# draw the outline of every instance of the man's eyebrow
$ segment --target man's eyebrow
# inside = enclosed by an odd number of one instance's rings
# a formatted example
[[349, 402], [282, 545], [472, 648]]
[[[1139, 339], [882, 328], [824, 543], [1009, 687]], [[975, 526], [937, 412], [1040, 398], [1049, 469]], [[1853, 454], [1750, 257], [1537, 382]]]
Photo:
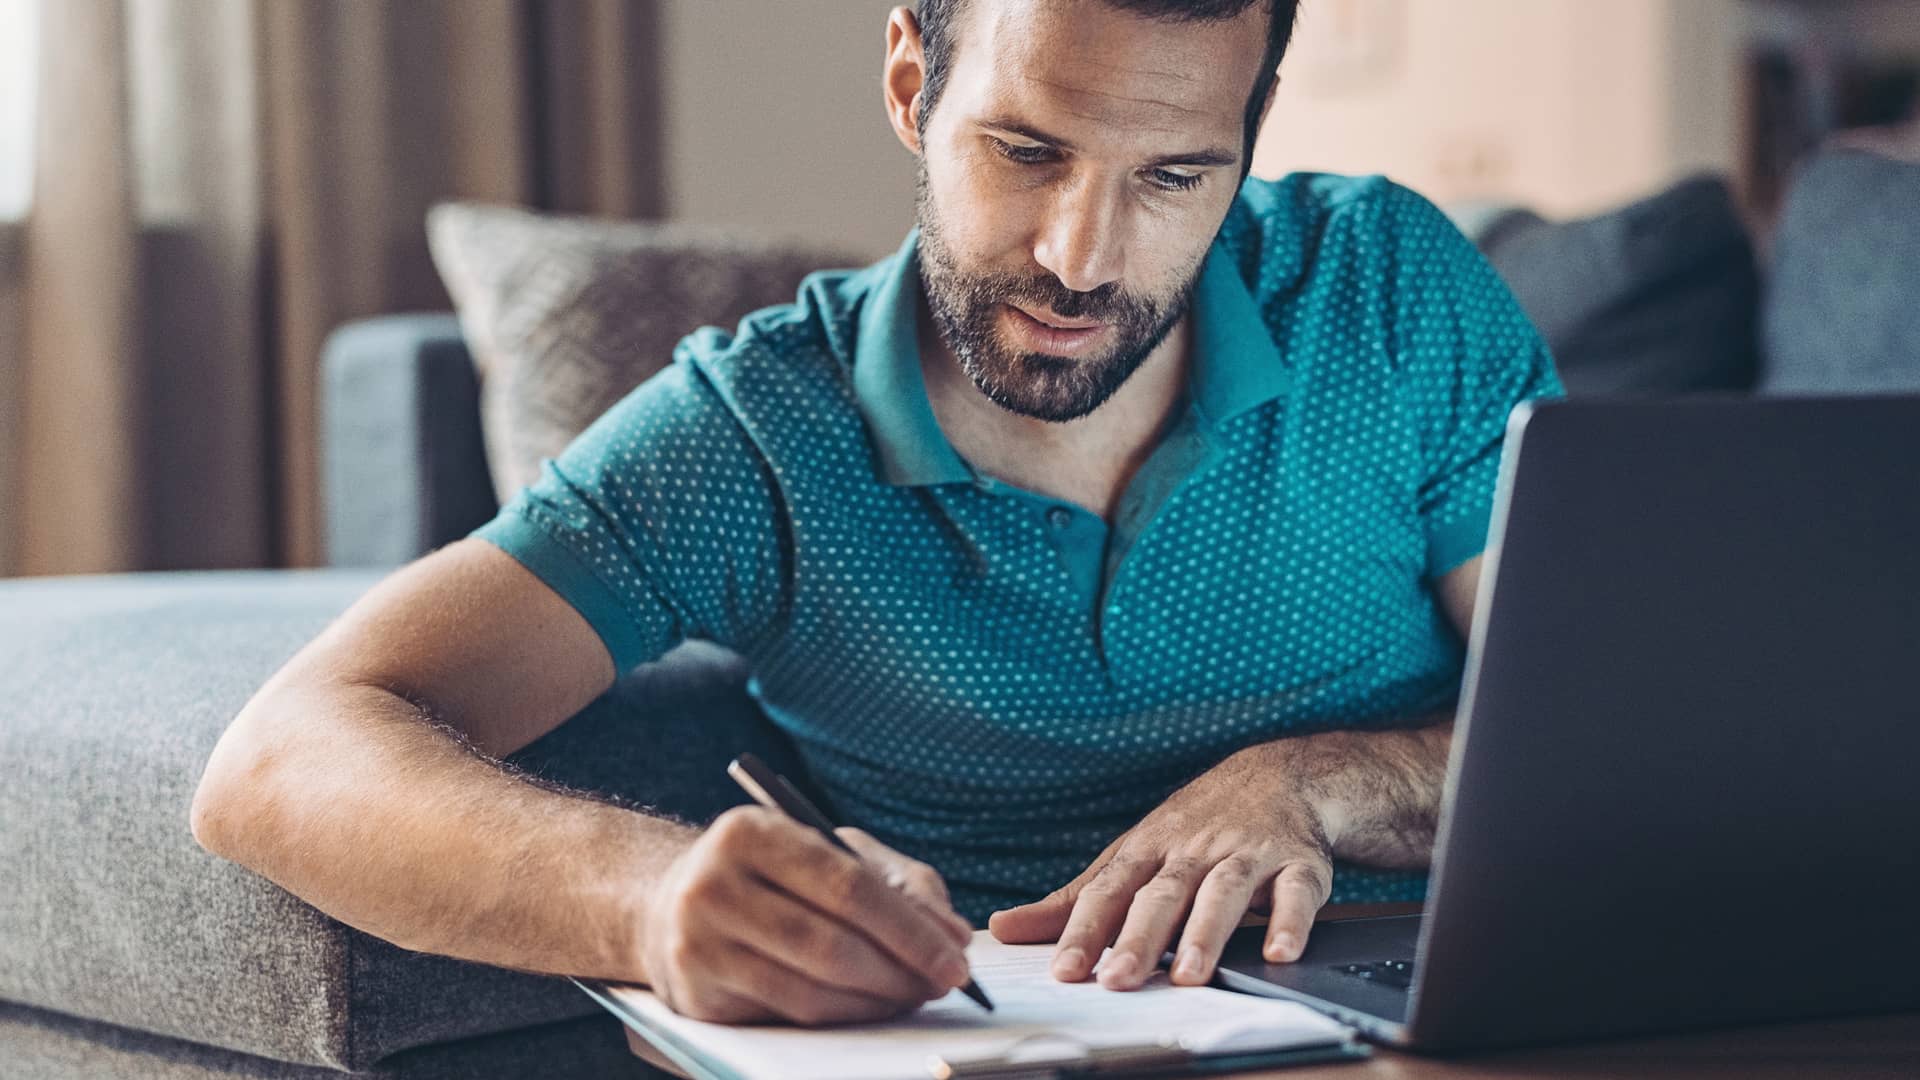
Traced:
[[980, 126], [1013, 133], [1035, 142], [1043, 143], [1059, 149], [1071, 152], [1076, 149], [1071, 143], [1064, 139], [1048, 134], [1030, 126], [1010, 119], [998, 117], [989, 117], [979, 121]]
[[1208, 148], [1196, 151], [1162, 156], [1148, 162], [1148, 167], [1157, 167], [1169, 165], [1188, 165], [1204, 167], [1211, 167], [1235, 165], [1239, 160], [1239, 154], [1235, 151], [1222, 148]]
[[[1164, 155], [1147, 162], [1147, 167], [1159, 167], [1169, 165], [1188, 165], [1202, 167], [1234, 166], [1239, 160], [1239, 152], [1226, 148], [1210, 147], [1194, 151]], [[1015, 134], [1034, 142], [1045, 144], [1063, 151], [1073, 152], [1076, 148], [1067, 140], [1051, 135], [1024, 123], [1001, 117], [990, 117], [978, 121], [980, 126]]]

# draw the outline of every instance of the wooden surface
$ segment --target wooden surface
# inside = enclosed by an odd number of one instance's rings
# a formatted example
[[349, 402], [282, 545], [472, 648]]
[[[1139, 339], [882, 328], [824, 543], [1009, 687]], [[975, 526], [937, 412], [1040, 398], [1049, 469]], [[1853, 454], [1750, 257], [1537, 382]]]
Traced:
[[[1376, 1047], [1371, 1061], [1232, 1074], [1224, 1080], [1264, 1078], [1302, 1080], [1513, 1080], [1528, 1077], [1608, 1078], [1724, 1078], [1728, 1080], [1798, 1080], [1809, 1077], [1833, 1077], [1854, 1080], [1920, 1080], [1920, 1013], [1775, 1025], [1444, 1058], [1424, 1057]], [[1419, 905], [1332, 905], [1322, 911], [1320, 920], [1417, 912]], [[672, 1073], [678, 1073], [629, 1028], [628, 1041], [638, 1056]]]
[[1770, 1080], [1834, 1077], [1910, 1080], [1920, 1076], [1920, 1013], [1726, 1030], [1668, 1037], [1589, 1043], [1572, 1046], [1447, 1058], [1429, 1058], [1377, 1048], [1372, 1060], [1360, 1063], [1236, 1074], [1244, 1078], [1286, 1077], [1295, 1080], [1508, 1080], [1525, 1077], [1630, 1077], [1654, 1080], [1683, 1077]]

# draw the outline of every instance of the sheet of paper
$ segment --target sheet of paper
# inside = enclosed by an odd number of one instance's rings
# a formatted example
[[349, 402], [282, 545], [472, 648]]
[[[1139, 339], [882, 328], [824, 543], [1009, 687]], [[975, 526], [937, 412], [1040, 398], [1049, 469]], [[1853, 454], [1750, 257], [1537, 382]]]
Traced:
[[1343, 1037], [1348, 1029], [1299, 1004], [1204, 987], [1174, 987], [1159, 973], [1140, 990], [1115, 993], [1092, 982], [1060, 983], [1050, 976], [1051, 945], [1008, 946], [981, 930], [968, 950], [974, 978], [993, 1000], [997, 1009], [989, 1014], [957, 991], [904, 1017], [882, 1023], [821, 1029], [707, 1024], [677, 1016], [644, 988], [614, 986], [610, 991], [626, 1008], [749, 1078], [778, 1077], [796, 1080], [907, 1080], [928, 1077], [928, 1062], [936, 1055], [950, 1060], [1016, 1052], [1026, 1056], [1048, 1056], [1077, 1046], [1102, 1047], [1181, 1039], [1190, 1049], [1249, 1049], [1320, 1044]]

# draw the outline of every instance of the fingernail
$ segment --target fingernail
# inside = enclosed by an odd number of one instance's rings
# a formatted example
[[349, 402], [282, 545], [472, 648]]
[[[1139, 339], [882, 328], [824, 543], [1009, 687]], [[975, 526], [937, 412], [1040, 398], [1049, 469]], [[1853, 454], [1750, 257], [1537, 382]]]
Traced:
[[1133, 977], [1138, 966], [1137, 960], [1131, 953], [1116, 953], [1102, 964], [1100, 974], [1102, 983], [1109, 986], [1119, 983], [1125, 983]]
[[1274, 934], [1268, 943], [1265, 952], [1265, 957], [1268, 961], [1277, 962], [1288, 960], [1293, 956], [1295, 948], [1295, 940], [1292, 934], [1284, 931]]
[[1056, 956], [1052, 965], [1052, 972], [1057, 979], [1078, 979], [1084, 971], [1086, 959], [1083, 951], [1076, 947], [1063, 950]]
[[1203, 962], [1200, 950], [1192, 945], [1182, 948], [1177, 959], [1173, 974], [1182, 981], [1198, 981], [1202, 973]]

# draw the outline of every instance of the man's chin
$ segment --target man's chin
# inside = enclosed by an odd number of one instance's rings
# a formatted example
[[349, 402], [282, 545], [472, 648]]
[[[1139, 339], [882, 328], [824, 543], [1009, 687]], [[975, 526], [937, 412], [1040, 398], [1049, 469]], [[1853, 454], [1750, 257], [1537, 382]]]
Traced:
[[963, 364], [977, 389], [1003, 410], [1030, 419], [1062, 424], [1090, 415], [1111, 396], [1116, 386], [1090, 403], [1083, 396], [1071, 397], [1067, 386], [1084, 386], [1088, 381], [1084, 373], [1102, 373], [1113, 363], [1111, 354], [1092, 357], [1073, 357], [1003, 348], [994, 358], [992, 372], [982, 372]]
[[1047, 423], [1062, 424], [1079, 420], [1092, 413], [1093, 409], [1078, 409], [1063, 411], [1051, 411], [1047, 409], [1030, 405], [1016, 404], [997, 398], [989, 398], [997, 405], [1009, 413], [1023, 418]]
[[1005, 411], [1027, 418], [1052, 423], [1063, 423], [1081, 419], [1097, 409], [1105, 400], [1089, 404], [1083, 401], [1062, 401], [1057, 397], [1051, 397], [1023, 388], [1017, 390], [1000, 385], [982, 384], [976, 381], [976, 385], [987, 398]]

